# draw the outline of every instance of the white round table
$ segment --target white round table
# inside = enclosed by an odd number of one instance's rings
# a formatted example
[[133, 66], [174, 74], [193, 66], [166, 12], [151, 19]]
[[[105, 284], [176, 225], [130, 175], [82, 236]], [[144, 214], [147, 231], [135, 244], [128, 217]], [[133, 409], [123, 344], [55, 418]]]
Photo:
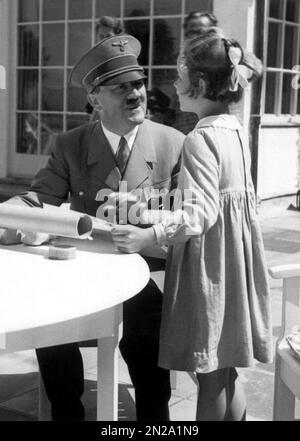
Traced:
[[48, 255], [48, 246], [33, 247], [24, 245], [0, 246], [1, 289], [0, 300], [0, 352], [11, 352], [98, 338], [98, 373], [97, 420], [117, 420], [118, 361], [117, 350], [119, 335], [119, 326], [121, 322], [121, 304], [141, 291], [149, 280], [149, 267], [139, 254], [122, 254], [114, 249], [113, 243], [96, 238], [92, 240], [78, 240], [59, 238], [55, 243], [65, 243], [76, 246], [76, 258], [71, 260], [49, 260]]

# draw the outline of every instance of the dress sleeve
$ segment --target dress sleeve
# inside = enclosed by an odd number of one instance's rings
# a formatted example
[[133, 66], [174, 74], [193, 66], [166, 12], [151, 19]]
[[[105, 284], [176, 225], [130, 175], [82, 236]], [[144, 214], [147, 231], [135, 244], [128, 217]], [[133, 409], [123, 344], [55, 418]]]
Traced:
[[187, 137], [183, 146], [182, 161], [179, 178], [179, 183], [178, 187], [174, 192], [174, 209], [160, 223], [153, 226], [155, 231], [158, 243], [170, 245], [177, 243], [185, 242], [192, 236], [198, 236], [204, 233], [216, 222], [219, 210], [219, 155], [216, 143], [204, 130], [200, 132], [194, 132]]

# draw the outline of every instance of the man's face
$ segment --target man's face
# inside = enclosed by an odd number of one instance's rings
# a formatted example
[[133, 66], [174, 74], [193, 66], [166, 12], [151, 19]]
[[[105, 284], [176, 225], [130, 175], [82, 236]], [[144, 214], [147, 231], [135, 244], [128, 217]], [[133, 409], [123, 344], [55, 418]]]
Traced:
[[212, 26], [212, 24], [208, 17], [204, 16], [200, 16], [202, 17], [196, 17], [192, 18], [188, 21], [186, 30], [185, 35], [187, 38], [191, 38], [198, 35], [200, 29], [201, 30], [205, 30], [211, 26]]
[[107, 128], [115, 128], [115, 133], [123, 134], [133, 129], [136, 125], [141, 124], [144, 120], [147, 106], [145, 85], [143, 80], [135, 80], [137, 81], [128, 82], [115, 85], [101, 86], [98, 89], [94, 94], [101, 108], [100, 113], [102, 121]]

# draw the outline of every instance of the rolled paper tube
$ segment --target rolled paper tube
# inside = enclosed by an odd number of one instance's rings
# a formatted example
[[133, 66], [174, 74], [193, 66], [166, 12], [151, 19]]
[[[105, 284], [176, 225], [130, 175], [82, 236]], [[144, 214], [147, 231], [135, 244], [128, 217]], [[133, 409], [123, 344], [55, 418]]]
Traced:
[[55, 244], [49, 246], [49, 259], [54, 260], [67, 260], [74, 259], [76, 256], [76, 247], [70, 245], [64, 244], [59, 244], [55, 245]]
[[0, 206], [0, 227], [19, 230], [23, 232], [34, 232], [45, 233], [53, 235], [85, 239], [90, 236], [93, 228], [93, 222], [90, 217], [81, 213], [70, 210], [66, 210], [55, 207], [48, 208], [30, 207], [6, 203], [2, 203]]

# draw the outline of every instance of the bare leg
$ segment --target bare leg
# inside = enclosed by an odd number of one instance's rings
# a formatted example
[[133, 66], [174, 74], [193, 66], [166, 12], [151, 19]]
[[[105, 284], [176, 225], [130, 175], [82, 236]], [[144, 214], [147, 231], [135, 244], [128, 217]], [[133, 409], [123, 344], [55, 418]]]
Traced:
[[245, 419], [245, 409], [246, 409], [244, 396], [241, 384], [237, 381], [238, 377], [236, 370], [233, 368], [225, 368], [205, 374], [197, 374], [199, 388], [196, 419], [199, 421], [240, 421]]
[[243, 387], [236, 371], [234, 368], [230, 368], [230, 372], [228, 402], [228, 412], [226, 416], [226, 421], [246, 421], [246, 402]]

